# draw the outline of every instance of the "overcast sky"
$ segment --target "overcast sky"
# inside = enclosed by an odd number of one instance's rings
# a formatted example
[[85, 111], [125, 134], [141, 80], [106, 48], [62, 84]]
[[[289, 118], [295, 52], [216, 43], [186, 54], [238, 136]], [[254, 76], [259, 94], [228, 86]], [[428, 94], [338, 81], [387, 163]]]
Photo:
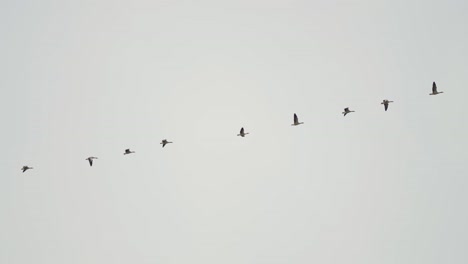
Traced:
[[[468, 207], [468, 134], [466, 100], [468, 93], [468, 2], [463, 0], [329, 1], [168, 1], [149, 0], [117, 1], [16, 1], [0, 1], [0, 113], [2, 122], [0, 172], [0, 264], [117, 264], [121, 263], [164, 264], [311, 264], [378, 264], [468, 264]], [[433, 80], [437, 82], [441, 95], [429, 96]], [[297, 113], [304, 125], [292, 127], [292, 113]], [[386, 113], [380, 103], [384, 99], [395, 100]], [[91, 168], [85, 159], [89, 156], [100, 157]], [[249, 134], [246, 138], [236, 137], [242, 125]], [[158, 143], [165, 138], [175, 142], [163, 148]], [[357, 111], [343, 118], [343, 107]], [[25, 173], [19, 169], [24, 165], [35, 167]], [[137, 153], [123, 156], [125, 148]]]

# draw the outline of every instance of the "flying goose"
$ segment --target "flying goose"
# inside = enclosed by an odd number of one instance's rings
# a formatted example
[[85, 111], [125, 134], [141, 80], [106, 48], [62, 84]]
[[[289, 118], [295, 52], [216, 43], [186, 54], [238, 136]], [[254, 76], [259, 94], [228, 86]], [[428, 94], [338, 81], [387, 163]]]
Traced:
[[386, 99], [380, 104], [383, 104], [384, 106], [385, 111], [387, 111], [389, 103], [393, 103], [393, 101], [390, 101]]
[[135, 153], [134, 151], [130, 151], [130, 149], [126, 149], [123, 155], [125, 155]]
[[91, 167], [93, 164], [93, 159], [99, 159], [96, 157], [89, 157], [86, 159], [84, 160], [88, 160]]
[[159, 144], [162, 144], [162, 147], [165, 147], [166, 144], [172, 143], [174, 143], [166, 140], [168, 139], [163, 139], [161, 143]]
[[33, 169], [33, 167], [25, 166], [24, 165], [21, 169], [23, 173], [29, 169]]
[[349, 111], [349, 107], [348, 107], [343, 110], [345, 111], [341, 113], [345, 116], [349, 113], [354, 112], [356, 111], [350, 110]]
[[429, 95], [436, 95], [442, 93], [444, 92], [442, 91], [438, 92], [437, 89], [436, 83], [434, 82], [433, 81], [432, 89], [432, 93]]
[[301, 124], [303, 124], [303, 122], [299, 122], [298, 119], [297, 115], [296, 114], [295, 112], [294, 115], [294, 124], [293, 122], [292, 126], [297, 126]]
[[246, 137], [244, 136], [250, 133], [245, 133], [244, 130], [244, 128], [242, 127], [239, 134], [236, 136]]

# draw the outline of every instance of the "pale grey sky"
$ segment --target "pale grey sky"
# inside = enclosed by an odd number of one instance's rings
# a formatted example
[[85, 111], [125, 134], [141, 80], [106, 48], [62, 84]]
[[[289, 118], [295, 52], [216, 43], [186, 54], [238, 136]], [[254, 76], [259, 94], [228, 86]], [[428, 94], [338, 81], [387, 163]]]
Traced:
[[[464, 1], [135, 1], [7, 1], [0, 1], [0, 72], [3, 157], [0, 162], [0, 263], [17, 264], [189, 263], [214, 264], [337, 263], [378, 264], [464, 264], [468, 262], [468, 214], [465, 207], [468, 200], [468, 132], [465, 99], [468, 95], [468, 2]], [[429, 97], [433, 80], [444, 94]], [[290, 127], [294, 111], [305, 125]], [[380, 102], [385, 98], [395, 101], [385, 113]], [[163, 137], [176, 142], [162, 149], [159, 143]], [[99, 157], [91, 169], [85, 158], [92, 155]], [[357, 111], [343, 118], [341, 111], [348, 106]], [[236, 136], [242, 126], [250, 133], [245, 139]], [[24, 164], [35, 168], [23, 174], [20, 169]], [[130, 148], [137, 153], [124, 157], [124, 148]]]

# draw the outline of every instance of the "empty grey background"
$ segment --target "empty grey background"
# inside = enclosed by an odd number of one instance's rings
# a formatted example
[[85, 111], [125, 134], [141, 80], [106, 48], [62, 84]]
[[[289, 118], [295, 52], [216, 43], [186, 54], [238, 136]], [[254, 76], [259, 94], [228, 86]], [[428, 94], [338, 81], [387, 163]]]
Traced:
[[[233, 263], [370, 263], [468, 263], [468, 219], [468, 191], [466, 103], [467, 91], [468, 3], [464, 1], [70, 1], [2, 1], [0, 5], [1, 139], [3, 153], [0, 165], [0, 263], [100, 263]], [[445, 94], [429, 97], [433, 80]], [[291, 126], [294, 111], [305, 124], [296, 128]], [[236, 137], [241, 125], [251, 134], [244, 138]], [[163, 137], [176, 142], [162, 149], [159, 143]], [[85, 158], [92, 155], [99, 157], [91, 169]], [[357, 111], [345, 117], [340, 114], [346, 106]], [[384, 113], [382, 99], [395, 100]], [[20, 169], [24, 164], [35, 168], [23, 174]], [[136, 154], [123, 156], [124, 148], [131, 148]]]

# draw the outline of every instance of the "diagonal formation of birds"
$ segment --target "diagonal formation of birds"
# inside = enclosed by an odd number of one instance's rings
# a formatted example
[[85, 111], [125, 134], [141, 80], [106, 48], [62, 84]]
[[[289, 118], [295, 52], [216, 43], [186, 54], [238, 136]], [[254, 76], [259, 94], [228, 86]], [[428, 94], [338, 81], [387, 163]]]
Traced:
[[[432, 93], [428, 94], [431, 95], [437, 95], [443, 93], [443, 91], [439, 91], [437, 90], [437, 86], [435, 82], [433, 82], [432, 89]], [[293, 118], [293, 124], [290, 125], [293, 126], [297, 126], [305, 123], [301, 122], [300, 123], [296, 113], [294, 113]], [[384, 110], [387, 111], [390, 103], [394, 102], [389, 100], [385, 99], [380, 103], [384, 106]], [[238, 136], [244, 137], [250, 133], [246, 132], [243, 127], [242, 127], [237, 135]], [[354, 110], [350, 110], [350, 108], [346, 107], [342, 113], [345, 117], [347, 114], [355, 112]], [[87, 158], [84, 160], [88, 160], [90, 166], [93, 166], [93, 160], [97, 159], [99, 158], [91, 156]], [[173, 143], [173, 142], [166, 140], [168, 139], [163, 139], [160, 144], [161, 144], [163, 148], [168, 144]], [[23, 173], [29, 170], [34, 168], [29, 166], [24, 165], [21, 169]], [[123, 155], [126, 155], [135, 153], [136, 152], [129, 150], [131, 149], [125, 149]]]

